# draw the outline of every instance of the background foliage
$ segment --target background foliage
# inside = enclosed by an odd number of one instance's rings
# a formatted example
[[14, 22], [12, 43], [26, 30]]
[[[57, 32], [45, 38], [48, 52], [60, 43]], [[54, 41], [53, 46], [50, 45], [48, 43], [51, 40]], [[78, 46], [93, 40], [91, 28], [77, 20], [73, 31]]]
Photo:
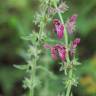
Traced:
[[[38, 11], [39, 1], [40, 0], [0, 0], [0, 96], [20, 96], [26, 92], [28, 91], [22, 88], [22, 80], [24, 77], [24, 71], [22, 71], [18, 70], [13, 67], [13, 64], [21, 64], [25, 63], [25, 61], [22, 56], [23, 55], [22, 50], [25, 48], [23, 47], [27, 44], [19, 37], [23, 34], [27, 34], [28, 32], [32, 32], [32, 29], [37, 29], [37, 27], [36, 26], [32, 24], [33, 16], [34, 18], [34, 13]], [[74, 13], [78, 13], [78, 18], [76, 32], [76, 36], [80, 36], [81, 38], [81, 43], [78, 49], [78, 55], [82, 64], [78, 69], [78, 73], [80, 77], [80, 83], [78, 87], [77, 88], [73, 87], [72, 90], [74, 94], [74, 96], [96, 96], [96, 0], [66, 0], [66, 2], [69, 6], [69, 12], [64, 13], [64, 19], [68, 18], [70, 16]], [[50, 53], [48, 57], [47, 54], [43, 55], [41, 53], [41, 59], [39, 63], [43, 63], [47, 67], [57, 76], [59, 77], [57, 80], [53, 81], [46, 76], [45, 80], [48, 84], [50, 82], [49, 86], [46, 86], [48, 90], [44, 89], [40, 87], [41, 95], [42, 96], [42, 90], [44, 90], [45, 94], [44, 96], [48, 96], [46, 95], [49, 91], [50, 92], [50, 96], [54, 94], [57, 94], [58, 90], [61, 91], [63, 90], [63, 87], [59, 79], [62, 75], [63, 74], [59, 72], [59, 68], [60, 66], [50, 58]], [[45, 74], [43, 73], [42, 72], [41, 78], [43, 78]]]

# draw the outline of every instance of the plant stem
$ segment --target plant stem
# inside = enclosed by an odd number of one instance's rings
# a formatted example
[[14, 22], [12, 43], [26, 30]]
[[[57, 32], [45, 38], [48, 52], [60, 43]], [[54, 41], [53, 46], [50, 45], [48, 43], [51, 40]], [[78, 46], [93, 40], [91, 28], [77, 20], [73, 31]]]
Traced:
[[33, 74], [32, 70], [33, 72], [32, 66], [31, 64], [31, 68], [30, 72], [31, 70], [30, 75], [31, 87], [29, 89], [29, 96], [33, 96], [32, 82], [33, 81], [32, 78], [33, 80], [32, 72]]
[[[67, 50], [66, 49], [67, 53], [66, 51], [67, 55], [66, 57], [67, 63], [67, 65], [70, 64], [70, 60], [68, 50], [68, 36], [66, 28], [64, 28], [64, 35], [66, 48]], [[66, 96], [70, 96], [70, 93], [72, 85], [71, 80], [70, 80], [68, 85], [67, 88], [66, 92]], [[58, 10], [58, 15], [60, 19], [62, 24], [64, 24], [63, 18], [60, 12]], [[72, 77], [72, 70], [71, 68], [68, 75], [69, 79]], [[56, 0], [54, 0], [54, 5], [56, 9], [57, 7], [57, 5]]]
[[[72, 85], [71, 80], [69, 80], [69, 82], [66, 93], [66, 96], [70, 96], [70, 93]], [[69, 79], [73, 78], [72, 77], [72, 71], [74, 70], [70, 69], [69, 74]]]
[[32, 83], [30, 90], [29, 96], [34, 96], [34, 90], [33, 85], [32, 87], [33, 84], [34, 74], [33, 70], [35, 69], [33, 67], [31, 70], [31, 79], [30, 77], [31, 85]]
[[[30, 77], [32, 84], [33, 85], [36, 71], [36, 66], [37, 60], [38, 56], [37, 58], [38, 52], [37, 54], [38, 49], [37, 51], [38, 44], [39, 46], [42, 39], [42, 33], [44, 29], [44, 25], [45, 26], [42, 20], [40, 22], [40, 27], [39, 25], [40, 29], [38, 35], [38, 40], [34, 46], [36, 50], [35, 51], [34, 58], [35, 56], [34, 61], [34, 63], [31, 67], [31, 79]], [[31, 85], [30, 92], [29, 96], [34, 96], [34, 86], [32, 86]]]
[[70, 96], [70, 92], [72, 84], [71, 83], [70, 81], [69, 84], [67, 88], [66, 95], [66, 96]]
[[[32, 85], [31, 86], [29, 96], [34, 96], [34, 85], [33, 87], [34, 81], [36, 70], [37, 57], [37, 53], [35, 51], [34, 57], [35, 55], [34, 61], [35, 62], [31, 64], [31, 75], [30, 80]], [[36, 50], [37, 50], [37, 45], [34, 45]]]
[[32, 92], [33, 94], [31, 87], [30, 90], [29, 96], [32, 96]]

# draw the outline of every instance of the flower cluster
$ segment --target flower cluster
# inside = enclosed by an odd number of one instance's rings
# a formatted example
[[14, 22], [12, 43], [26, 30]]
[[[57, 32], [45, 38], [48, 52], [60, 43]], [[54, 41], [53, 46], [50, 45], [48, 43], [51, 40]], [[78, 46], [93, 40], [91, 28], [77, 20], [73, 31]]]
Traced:
[[55, 60], [58, 60], [56, 59], [60, 58], [60, 60], [64, 61], [66, 57], [66, 50], [65, 46], [58, 44], [57, 44], [53, 46], [48, 45], [44, 45], [44, 47], [50, 49], [52, 58]]
[[[59, 21], [61, 20], [55, 19], [53, 20], [54, 30], [55, 34], [56, 33], [59, 40], [63, 38], [64, 36], [64, 31], [65, 27], [68, 33], [69, 34], [73, 34], [74, 28], [75, 30], [75, 25], [77, 17], [77, 15], [74, 15], [70, 17], [66, 24], [63, 24]], [[44, 47], [50, 49], [51, 55], [54, 60], [57, 60], [59, 57], [61, 61], [65, 61], [66, 59], [66, 46], [59, 44], [57, 44], [53, 46], [51, 46], [47, 44], [45, 44]], [[77, 47], [80, 42], [80, 38], [76, 38], [72, 43], [70, 49], [69, 47], [69, 52], [67, 53], [70, 53], [70, 56], [74, 56], [76, 47]]]
[[58, 12], [63, 13], [67, 11], [68, 9], [68, 7], [65, 2], [62, 2], [57, 8], [49, 7], [48, 10], [48, 14], [51, 14], [49, 15], [53, 14], [58, 13]]
[[[44, 47], [50, 50], [50, 53], [53, 60], [58, 60], [58, 59], [62, 62], [58, 64], [61, 64], [60, 71], [64, 71], [64, 73], [66, 77], [66, 80], [64, 76], [64, 80], [65, 79], [63, 83], [65, 84], [66, 88], [66, 92], [63, 92], [66, 94], [63, 96], [70, 96], [70, 94], [71, 92], [72, 94], [71, 89], [73, 85], [76, 86], [78, 81], [77, 82], [77, 78], [76, 78], [74, 73], [75, 65], [76, 65], [80, 64], [75, 56], [76, 50], [77, 47], [80, 42], [80, 38], [76, 38], [73, 40], [69, 40], [72, 39], [67, 36], [71, 36], [70, 37], [75, 34], [73, 34], [75, 30], [75, 26], [77, 18], [77, 15], [75, 14], [70, 17], [66, 22], [63, 21], [62, 12], [68, 11], [67, 10], [68, 8], [66, 4], [63, 6], [62, 7], [62, 3], [58, 6], [57, 7], [58, 3], [55, 1], [57, 0], [53, 0], [53, 4], [55, 8], [54, 9], [52, 5], [50, 9], [49, 7], [50, 10], [48, 11], [50, 14], [49, 13], [49, 17], [52, 12], [53, 14], [57, 13], [59, 17], [59, 19], [55, 19], [51, 21], [53, 21], [53, 24], [54, 34], [56, 34], [58, 39], [56, 40], [55, 45], [53, 45], [45, 44]], [[55, 41], [53, 39], [51, 40], [46, 39], [50, 42], [51, 41]], [[64, 45], [62, 41], [65, 40], [64, 43]], [[52, 42], [50, 43], [54, 44]]]

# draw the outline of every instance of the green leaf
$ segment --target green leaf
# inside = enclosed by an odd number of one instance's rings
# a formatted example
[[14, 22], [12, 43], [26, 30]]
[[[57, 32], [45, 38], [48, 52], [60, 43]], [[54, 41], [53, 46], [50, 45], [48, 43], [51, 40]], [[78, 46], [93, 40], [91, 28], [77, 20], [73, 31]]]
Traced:
[[32, 84], [30, 83], [32, 83], [30, 79], [29, 78], [25, 78], [23, 81], [23, 88], [27, 89], [25, 88], [31, 88]]
[[26, 70], [28, 67], [27, 63], [26, 65], [12, 65], [16, 68], [22, 70]]
[[51, 78], [56, 80], [57, 78], [57, 76], [56, 76], [50, 71], [46, 68], [42, 66], [38, 66], [37, 69], [40, 69], [44, 71], [48, 74], [49, 74], [49, 75]]

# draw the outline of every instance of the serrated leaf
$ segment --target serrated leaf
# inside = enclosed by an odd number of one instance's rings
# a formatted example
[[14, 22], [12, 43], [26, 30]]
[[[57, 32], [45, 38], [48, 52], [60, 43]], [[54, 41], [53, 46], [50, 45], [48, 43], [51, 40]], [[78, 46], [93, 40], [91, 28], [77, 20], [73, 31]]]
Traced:
[[28, 65], [12, 65], [16, 68], [22, 70], [26, 70], [28, 67]]
[[32, 84], [31, 86], [31, 82], [29, 78], [25, 78], [23, 81], [23, 88], [27, 89], [25, 88], [31, 88]]
[[49, 76], [53, 79], [57, 79], [57, 76], [56, 76], [50, 71], [46, 68], [42, 66], [38, 66], [37, 69], [40, 69], [44, 71], [48, 74], [49, 74]]
[[32, 86], [33, 88], [41, 84], [41, 80], [40, 82], [39, 78], [35, 77], [32, 83]]

